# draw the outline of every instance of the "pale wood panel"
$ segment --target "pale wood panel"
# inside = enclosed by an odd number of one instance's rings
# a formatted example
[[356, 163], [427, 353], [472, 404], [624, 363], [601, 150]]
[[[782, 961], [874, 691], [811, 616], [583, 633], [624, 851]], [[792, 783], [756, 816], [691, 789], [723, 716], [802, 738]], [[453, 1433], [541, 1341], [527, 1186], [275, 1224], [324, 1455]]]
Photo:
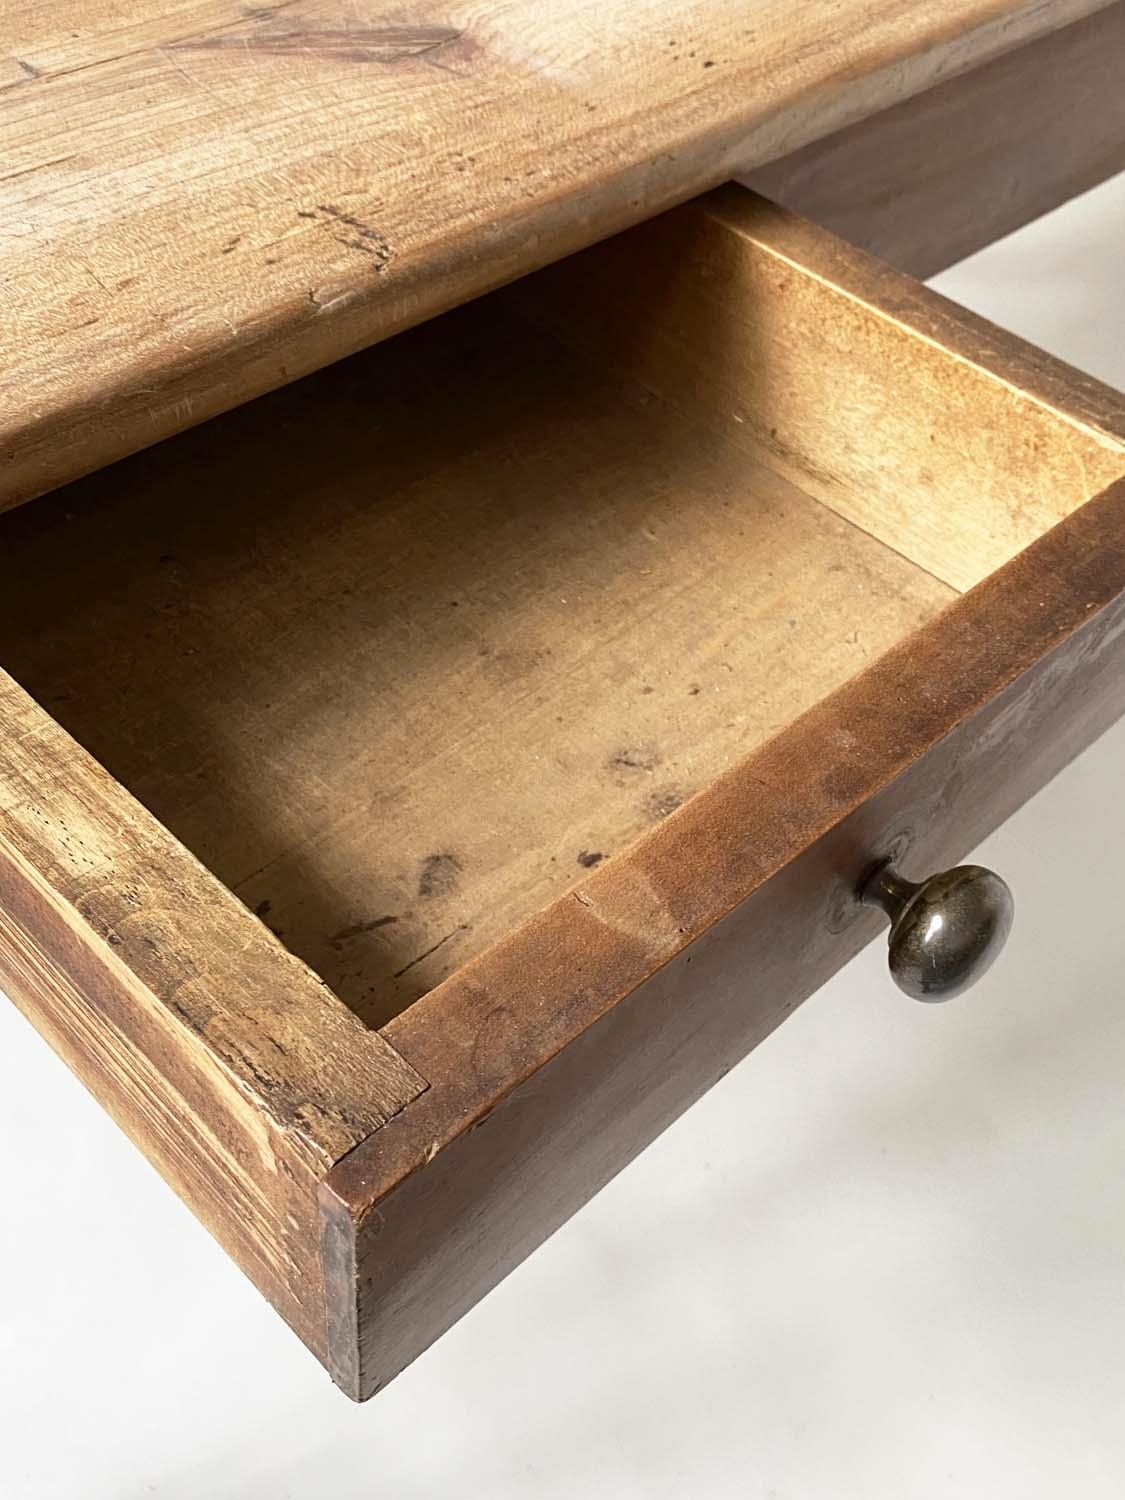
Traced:
[[0, 521], [0, 660], [358, 1012], [376, 1023], [395, 1013], [673, 811], [730, 765], [950, 600], [952, 591], [834, 515], [728, 441], [572, 356], [509, 314], [506, 295], [459, 312]]
[[1125, 168], [1125, 3], [1120, 3], [879, 113], [751, 173], [746, 184], [918, 277], [930, 276]]
[[81, 5], [9, 0], [0, 19], [0, 455], [0, 504], [12, 504], [259, 393], [636, 220], [758, 162], [768, 160], [1100, 7], [1095, 0], [829, 0], [798, 7], [785, 0], [615, 0], [592, 6], [529, 0], [461, 0], [388, 12], [371, 0], [290, 0], [248, 8], [231, 0], [87, 0]]
[[514, 290], [544, 325], [732, 438], [850, 520], [959, 591], [972, 587], [1125, 472], [1125, 422], [1119, 395], [976, 317], [811, 223], [732, 185], [551, 270]]

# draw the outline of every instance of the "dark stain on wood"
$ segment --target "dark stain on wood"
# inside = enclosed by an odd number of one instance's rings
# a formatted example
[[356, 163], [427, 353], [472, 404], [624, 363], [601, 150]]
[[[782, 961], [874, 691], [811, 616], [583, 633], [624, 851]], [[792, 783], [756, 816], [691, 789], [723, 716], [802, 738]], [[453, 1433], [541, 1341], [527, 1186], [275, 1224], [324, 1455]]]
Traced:
[[352, 940], [380, 929], [397, 923], [398, 919], [395, 915], [385, 915], [370, 920], [351, 924], [342, 928], [332, 935], [330, 941], [333, 947], [339, 949]]
[[462, 869], [462, 865], [455, 855], [448, 853], [434, 853], [424, 859], [421, 866], [418, 882], [418, 895], [426, 899], [450, 896], [456, 891]]
[[621, 771], [651, 773], [661, 763], [661, 756], [654, 748], [646, 746], [624, 747], [610, 757], [609, 766], [612, 771]]
[[682, 794], [674, 789], [666, 789], [653, 795], [646, 804], [646, 809], [650, 817], [654, 820], [662, 820], [678, 809], [685, 799]]

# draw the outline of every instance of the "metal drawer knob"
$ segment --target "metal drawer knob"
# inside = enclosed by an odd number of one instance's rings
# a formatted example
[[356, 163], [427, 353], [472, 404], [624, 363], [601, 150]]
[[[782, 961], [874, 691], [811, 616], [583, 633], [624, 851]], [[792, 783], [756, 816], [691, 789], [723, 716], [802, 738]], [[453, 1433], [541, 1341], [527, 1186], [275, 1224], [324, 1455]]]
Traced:
[[889, 960], [890, 973], [901, 990], [914, 999], [931, 1002], [947, 1000], [967, 989], [988, 970], [1005, 943], [1012, 924], [1014, 907], [1011, 890], [1001, 878], [983, 866], [967, 865], [938, 873], [917, 884], [900, 877], [888, 862], [872, 872], [860, 893], [863, 903], [880, 907], [890, 919]]

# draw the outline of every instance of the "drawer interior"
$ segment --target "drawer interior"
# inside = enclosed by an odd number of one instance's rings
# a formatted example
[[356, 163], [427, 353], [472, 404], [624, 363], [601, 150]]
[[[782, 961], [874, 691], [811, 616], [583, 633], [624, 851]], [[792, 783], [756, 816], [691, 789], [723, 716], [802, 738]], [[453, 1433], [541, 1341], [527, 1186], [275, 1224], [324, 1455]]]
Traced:
[[1099, 424], [1096, 389], [1081, 412], [1082, 380], [1067, 372], [1068, 411], [1052, 405], [1054, 367], [1006, 345], [1002, 334], [747, 193], [731, 190], [693, 205], [0, 518], [0, 663], [367, 1022], [380, 1025], [621, 849], [1125, 471], [1121, 440]]

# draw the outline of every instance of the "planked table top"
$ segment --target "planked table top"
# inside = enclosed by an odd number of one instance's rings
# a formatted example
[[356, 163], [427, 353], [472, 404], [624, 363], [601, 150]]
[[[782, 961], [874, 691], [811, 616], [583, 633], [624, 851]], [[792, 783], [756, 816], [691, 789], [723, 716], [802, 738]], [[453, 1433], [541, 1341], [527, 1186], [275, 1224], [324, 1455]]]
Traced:
[[1103, 7], [1105, 0], [451, 0], [393, 7], [384, 0], [73, 0], [4, 0], [0, 10], [0, 508], [21, 501], [305, 373], [1013, 47]]

